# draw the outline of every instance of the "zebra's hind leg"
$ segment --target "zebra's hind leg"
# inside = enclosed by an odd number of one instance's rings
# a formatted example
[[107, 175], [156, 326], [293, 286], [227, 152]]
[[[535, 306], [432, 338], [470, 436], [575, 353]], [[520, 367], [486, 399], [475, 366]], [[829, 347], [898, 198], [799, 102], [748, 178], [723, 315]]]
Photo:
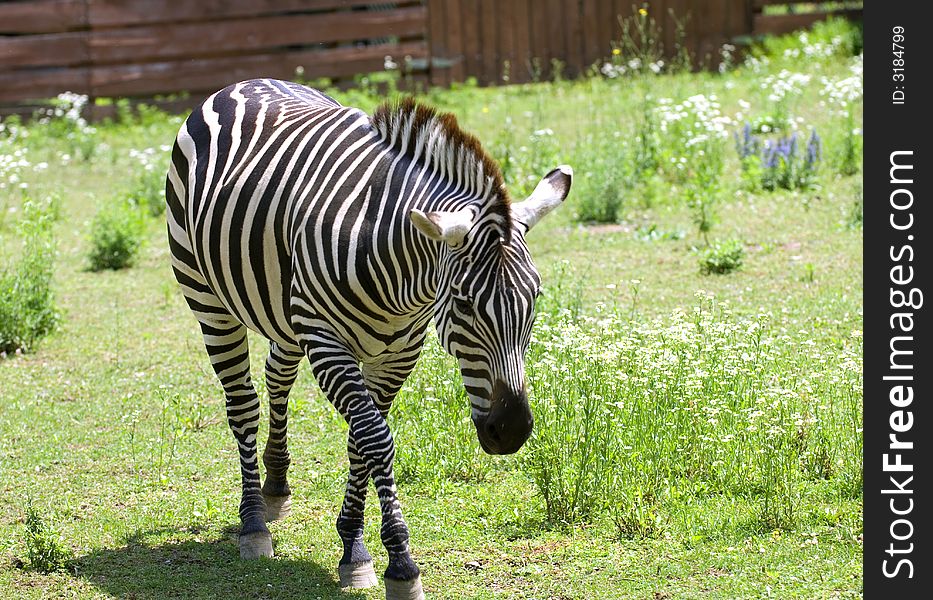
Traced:
[[251, 380], [249, 354], [246, 328], [232, 317], [225, 318], [215, 314], [210, 320], [197, 313], [207, 349], [213, 367], [225, 391], [228, 424], [232, 431], [238, 447], [242, 482], [242, 493], [239, 511], [241, 526], [239, 537], [240, 557], [246, 559], [273, 556], [271, 535], [265, 523], [265, 508], [260, 486], [260, 477], [256, 440], [259, 426], [260, 406], [259, 399]]
[[[205, 345], [213, 368], [224, 390], [228, 424], [237, 443], [241, 470], [242, 492], [239, 510], [241, 526], [238, 542], [242, 558], [272, 557], [273, 553], [271, 535], [265, 523], [265, 508], [261, 491], [256, 439], [259, 425], [259, 399], [251, 380], [247, 328], [234, 317], [213, 292], [199, 269], [184, 225], [187, 221], [183, 204], [179, 199], [186, 196], [184, 177], [180, 177], [176, 167], [177, 156], [173, 156], [173, 161], [166, 184], [167, 217], [173, 272], [190, 308], [200, 325]], [[175, 145], [175, 153], [179, 152], [179, 146]]]
[[297, 375], [300, 362], [304, 357], [304, 353], [298, 348], [284, 348], [272, 341], [265, 366], [266, 386], [269, 394], [270, 410], [270, 423], [268, 439], [262, 457], [266, 472], [266, 477], [262, 489], [266, 512], [266, 521], [273, 521], [287, 516], [291, 509], [291, 491], [288, 485], [286, 476], [290, 463], [290, 457], [287, 446], [287, 417], [288, 397]]

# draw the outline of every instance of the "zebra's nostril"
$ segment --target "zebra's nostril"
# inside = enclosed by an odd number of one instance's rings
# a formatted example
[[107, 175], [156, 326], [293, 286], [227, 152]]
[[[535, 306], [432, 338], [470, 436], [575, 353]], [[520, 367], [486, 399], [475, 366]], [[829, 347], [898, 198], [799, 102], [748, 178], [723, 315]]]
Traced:
[[497, 443], [501, 441], [501, 437], [500, 436], [497, 428], [493, 422], [487, 421], [485, 425], [485, 431], [488, 438], [493, 441]]

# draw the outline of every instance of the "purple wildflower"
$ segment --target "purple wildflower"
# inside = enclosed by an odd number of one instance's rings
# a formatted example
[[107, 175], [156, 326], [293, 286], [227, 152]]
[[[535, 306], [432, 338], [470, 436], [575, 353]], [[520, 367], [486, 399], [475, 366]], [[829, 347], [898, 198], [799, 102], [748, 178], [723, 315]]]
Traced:
[[821, 160], [821, 140], [815, 129], [813, 129], [807, 143], [805, 163], [808, 169], [815, 169], [815, 165]]
[[780, 159], [782, 155], [780, 142], [775, 142], [771, 140], [765, 140], [764, 147], [762, 153], [762, 162], [764, 163], [765, 167], [770, 169], [777, 168]]
[[759, 155], [761, 147], [761, 138], [752, 134], [752, 127], [747, 121], [742, 129], [741, 137], [736, 131], [733, 134], [739, 158], [743, 160], [750, 156]]

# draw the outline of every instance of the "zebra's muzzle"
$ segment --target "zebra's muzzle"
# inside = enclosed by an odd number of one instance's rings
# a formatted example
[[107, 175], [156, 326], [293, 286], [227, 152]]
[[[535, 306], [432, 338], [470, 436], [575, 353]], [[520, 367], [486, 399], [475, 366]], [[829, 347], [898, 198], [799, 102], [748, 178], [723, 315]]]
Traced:
[[525, 389], [518, 393], [507, 389], [506, 386], [497, 382], [493, 390], [490, 410], [485, 416], [473, 419], [480, 445], [487, 454], [498, 455], [511, 454], [517, 452], [531, 435], [534, 421]]

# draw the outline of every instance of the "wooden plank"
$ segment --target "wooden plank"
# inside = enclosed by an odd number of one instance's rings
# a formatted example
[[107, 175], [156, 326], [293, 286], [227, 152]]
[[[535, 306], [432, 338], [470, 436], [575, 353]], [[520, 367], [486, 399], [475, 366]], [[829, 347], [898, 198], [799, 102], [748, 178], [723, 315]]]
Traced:
[[733, 6], [735, 3], [728, 0], [718, 0], [718, 5], [719, 9], [715, 21], [717, 26], [711, 37], [712, 51], [712, 59], [711, 68], [717, 70], [722, 61], [721, 46], [731, 40], [734, 35], [733, 31], [735, 27], [732, 22], [733, 20]]
[[[0, 2], [0, 33], [53, 33], [85, 28], [89, 25], [96, 27], [110, 27], [132, 25], [150, 25], [158, 23], [211, 20], [244, 17], [358, 8], [374, 4], [373, 0], [202, 0], [195, 2], [154, 3], [150, 0], [31, 0], [18, 2]], [[395, 3], [401, 6], [412, 6], [419, 3], [413, 0]]]
[[4, 120], [9, 117], [14, 115], [24, 120], [31, 118], [38, 110], [48, 108], [48, 103], [31, 102], [29, 103], [20, 103], [6, 104], [0, 103], [0, 121]]
[[486, 85], [496, 85], [500, 83], [499, 79], [500, 65], [499, 53], [497, 45], [499, 24], [497, 16], [497, 0], [481, 0], [481, 19], [480, 23], [482, 35], [483, 53], [482, 68], [480, 82]]
[[88, 63], [89, 59], [87, 48], [88, 32], [67, 32], [61, 33], [0, 37], [0, 70], [15, 68], [47, 66], [74, 66]]
[[[629, 2], [613, 0], [607, 0], [605, 10], [605, 28], [602, 35], [602, 52], [604, 56], [610, 56], [612, 42], [620, 42], [623, 35], [622, 23], [623, 19], [627, 19], [632, 20], [637, 14], [637, 6], [635, 2]], [[630, 32], [634, 37], [636, 28], [632, 27]]]
[[751, 2], [754, 6], [755, 9], [760, 9], [766, 6], [784, 5], [805, 4], [819, 4], [819, 0], [816, 1], [812, 0], [751, 0]]
[[711, 23], [712, 11], [709, 5], [709, 0], [702, 0], [702, 6], [698, 6], [698, 0], [691, 0], [691, 14], [693, 14], [693, 27], [689, 30], [694, 40], [694, 48], [699, 64], [703, 67], [708, 66], [711, 59], [709, 52], [709, 45], [708, 38], [712, 33], [713, 23]]
[[447, 11], [447, 20], [446, 27], [449, 58], [452, 62], [450, 69], [450, 76], [452, 81], [462, 82], [465, 78], [464, 63], [463, 64], [464, 56], [462, 34], [462, 23], [460, 17], [460, 0], [448, 0], [445, 2]]
[[596, 13], [596, 5], [599, 0], [582, 0], [581, 8], [582, 16], [581, 22], [582, 26], [582, 35], [584, 43], [584, 60], [587, 65], [591, 65], [599, 61], [604, 57], [601, 42], [598, 37], [598, 17]]
[[[200, 0], [196, 2], [154, 2], [150, 0], [88, 0], [88, 21], [94, 28], [107, 27], [149, 25], [172, 22], [205, 21], [223, 19], [335, 10], [348, 10], [357, 7], [380, 3], [369, 0]], [[412, 4], [412, 1], [398, 4]]]
[[582, 28], [579, 0], [565, 0], [563, 8], [564, 14], [564, 33], [566, 53], [565, 64], [565, 76], [572, 77], [578, 77], [584, 70]]
[[727, 31], [725, 32], [729, 39], [742, 35], [749, 35], [752, 33], [753, 21], [753, 10], [750, 2], [731, 2], [728, 4], [729, 10]]
[[480, 33], [479, 14], [480, 0], [461, 0], [460, 7], [461, 11], [459, 18], [462, 25], [463, 57], [463, 69], [466, 77], [478, 77], [482, 69], [482, 46], [480, 40]]
[[306, 45], [392, 36], [423, 36], [426, 28], [426, 10], [421, 6], [385, 11], [369, 11], [262, 17], [212, 22], [149, 26], [91, 31], [88, 44], [91, 59], [96, 63], [118, 62], [218, 55], [231, 52], [241, 53], [290, 45]]
[[728, 15], [728, 8], [726, 4], [731, 0], [707, 0], [706, 9], [706, 27], [700, 39], [701, 54], [706, 62], [708, 70], [716, 70], [720, 62], [720, 45], [725, 41], [726, 25], [725, 21]]
[[[514, 83], [516, 74], [522, 67], [516, 60], [513, 39], [514, 41], [514, 15], [513, 10], [514, 6], [512, 2], [500, 2], [497, 15], [498, 25], [497, 31], [498, 35], [497, 43], [499, 68], [500, 72], [499, 78], [503, 81], [506, 74], [505, 63], [508, 62], [508, 83]], [[524, 76], [518, 73], [519, 80]]]
[[659, 8], [655, 16], [661, 28], [661, 37], [663, 41], [665, 52], [669, 58], [673, 58], [677, 50], [676, 46], [677, 42], [677, 21], [683, 22], [685, 15], [685, 4], [683, 0], [665, 0], [662, 13]]
[[649, 18], [654, 20], [660, 30], [658, 41], [663, 48], [663, 52], [666, 54], [672, 51], [665, 38], [669, 23], [673, 24], [667, 12], [667, 3], [663, 0], [651, 0], [647, 9]]
[[0, 2], [0, 33], [11, 34], [50, 33], [72, 31], [87, 26], [85, 6], [83, 0], [33, 0], [28, 2]]
[[432, 84], [444, 87], [450, 86], [450, 67], [446, 63], [449, 57], [449, 50], [447, 42], [446, 25], [446, 8], [444, 0], [427, 0], [428, 18], [428, 30], [429, 54], [431, 63], [429, 67], [429, 74]]
[[194, 92], [211, 92], [241, 80], [259, 77], [290, 79], [294, 77], [296, 67], [303, 66], [305, 78], [329, 77], [333, 78], [350, 77], [362, 73], [383, 71], [384, 55], [401, 56], [408, 55], [416, 59], [427, 59], [427, 45], [421, 41], [352, 48], [341, 48], [317, 51], [301, 51], [234, 57], [211, 58], [126, 65], [93, 67], [91, 71], [91, 95], [98, 97], [123, 96], [140, 96], [185, 91]]
[[688, 11], [691, 17], [690, 24], [686, 29], [687, 37], [685, 42], [690, 49], [694, 57], [694, 65], [699, 66], [704, 66], [704, 57], [701, 53], [701, 32], [706, 31], [705, 26], [705, 20], [706, 12], [704, 9], [704, 0], [687, 0], [688, 7]]
[[548, 9], [540, 0], [533, 3], [532, 14], [530, 21], [532, 32], [532, 38], [531, 61], [533, 64], [533, 76], [537, 78], [546, 78], [548, 72], [550, 53], [550, 41], [548, 38]]
[[90, 74], [88, 67], [52, 69], [46, 68], [25, 69], [14, 71], [0, 72], [0, 102], [16, 102], [28, 100], [41, 100], [53, 97], [65, 91], [69, 91], [81, 94], [90, 94], [89, 78]]
[[597, 37], [602, 55], [605, 56], [609, 54], [610, 40], [619, 39], [619, 35], [612, 35], [618, 30], [619, 26], [616, 18], [612, 0], [597, 0]]
[[766, 34], [779, 35], [788, 33], [809, 27], [814, 23], [832, 16], [850, 18], [848, 19], [861, 18], [863, 9], [847, 9], [837, 11], [779, 15], [755, 15], [753, 29], [754, 35], [762, 35]]
[[[52, 69], [44, 68], [0, 72], [0, 102], [16, 102], [46, 99], [67, 90], [98, 97], [113, 96], [140, 96], [175, 93], [187, 90], [193, 92], [212, 92], [236, 81], [253, 77], [293, 78], [296, 66], [303, 66], [305, 78], [326, 77], [338, 78], [351, 77], [359, 73], [382, 71], [384, 55], [401, 56], [408, 55], [416, 59], [427, 59], [427, 46], [424, 41], [354, 48], [343, 48], [319, 51], [301, 51], [238, 57], [187, 60], [140, 64]], [[417, 80], [418, 72], [411, 77]]]
[[566, 24], [563, 12], [563, 6], [566, 0], [549, 0], [546, 2], [547, 20], [547, 28], [546, 33], [548, 41], [548, 55], [546, 59], [546, 71], [548, 79], [552, 78], [554, 74], [552, 66], [555, 59], [565, 63], [567, 55], [565, 33]]
[[609, 8], [610, 12], [607, 22], [608, 27], [604, 53], [608, 54], [610, 51], [610, 42], [620, 40], [622, 36], [621, 20], [638, 14], [638, 9], [641, 8], [641, 3], [630, 0], [613, 0], [610, 4]]
[[527, 0], [515, 0], [513, 16], [513, 42], [514, 52], [513, 83], [524, 83], [531, 80], [530, 60], [531, 44], [530, 10], [534, 3]]

